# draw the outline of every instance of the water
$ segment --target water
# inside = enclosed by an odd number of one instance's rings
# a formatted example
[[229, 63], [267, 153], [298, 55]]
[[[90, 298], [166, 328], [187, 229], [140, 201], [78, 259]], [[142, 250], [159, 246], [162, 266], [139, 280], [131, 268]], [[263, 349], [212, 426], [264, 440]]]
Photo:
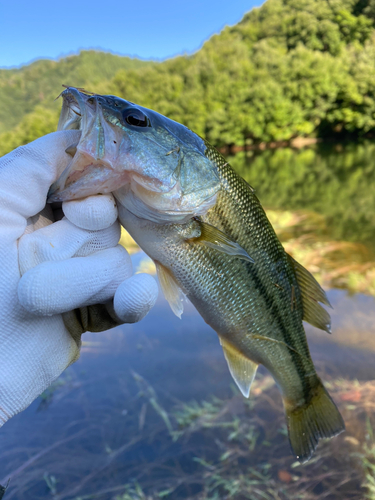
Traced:
[[375, 213], [374, 209], [375, 177], [374, 159], [375, 155], [375, 143], [365, 142], [361, 144], [319, 144], [315, 147], [298, 150], [287, 148], [257, 152], [240, 153], [230, 160], [231, 165], [253, 186], [265, 207], [281, 208], [294, 210], [303, 208], [315, 211], [325, 216], [333, 238], [357, 242], [368, 242], [375, 247]]
[[[55, 499], [189, 499], [363, 499], [374, 469], [375, 447], [371, 431], [375, 426], [375, 300], [372, 295], [354, 292], [365, 291], [363, 281], [350, 281], [351, 295], [345, 288], [345, 280], [362, 266], [370, 273], [374, 244], [375, 169], [372, 164], [374, 145], [365, 144], [316, 148], [297, 151], [286, 150], [266, 151], [250, 157], [239, 155], [231, 161], [256, 190], [263, 204], [269, 208], [285, 244], [319, 271], [327, 287], [338, 282], [342, 289], [331, 288], [333, 332], [331, 336], [306, 325], [313, 361], [344, 416], [348, 432], [320, 445], [315, 458], [304, 467], [296, 464], [289, 449], [280, 395], [266, 371], [260, 368], [249, 401], [240, 396], [231, 379], [216, 335], [204, 322], [190, 304], [186, 305], [182, 321], [175, 317], [162, 297], [149, 315], [139, 324], [122, 326], [105, 333], [85, 335], [81, 358], [39, 399], [0, 429], [0, 484], [12, 478], [4, 500]], [[323, 259], [317, 261], [317, 251], [328, 248]], [[138, 253], [134, 258], [136, 266], [145, 256]], [[281, 213], [287, 222], [280, 225]]]

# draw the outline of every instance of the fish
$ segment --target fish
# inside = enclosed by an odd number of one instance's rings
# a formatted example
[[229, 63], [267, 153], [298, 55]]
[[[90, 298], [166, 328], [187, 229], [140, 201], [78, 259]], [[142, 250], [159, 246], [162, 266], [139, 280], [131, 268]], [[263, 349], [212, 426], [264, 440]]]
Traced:
[[181, 318], [185, 298], [189, 299], [203, 318], [217, 333], [231, 374], [242, 394], [247, 398], [259, 364], [263, 365], [273, 376], [281, 393], [292, 451], [300, 462], [309, 461], [321, 438], [330, 438], [345, 430], [344, 420], [316, 372], [308, 347], [303, 321], [331, 333], [330, 315], [322, 305], [330, 306], [327, 296], [310, 272], [285, 252], [252, 187], [234, 171], [222, 155], [205, 140], [186, 127], [156, 112], [115, 96], [94, 94], [68, 86], [62, 93], [63, 103], [58, 130], [76, 129], [81, 131], [80, 141], [66, 150], [73, 157], [66, 169], [50, 189], [48, 202], [72, 200], [95, 194], [113, 193], [117, 201], [120, 222], [156, 265], [160, 285], [173, 312]]

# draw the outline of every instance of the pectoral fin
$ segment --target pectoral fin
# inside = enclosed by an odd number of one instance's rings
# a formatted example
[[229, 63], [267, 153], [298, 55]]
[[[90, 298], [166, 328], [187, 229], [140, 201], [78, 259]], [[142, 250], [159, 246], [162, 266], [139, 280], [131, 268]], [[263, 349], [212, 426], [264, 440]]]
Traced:
[[185, 297], [185, 295], [177, 283], [174, 277], [170, 271], [165, 267], [158, 262], [155, 261], [155, 263], [159, 280], [163, 293], [171, 308], [175, 315], [181, 319], [181, 316], [183, 312], [183, 302], [182, 302]]
[[313, 326], [331, 333], [331, 321], [329, 313], [319, 304], [319, 302], [331, 307], [332, 307], [324, 291], [309, 271], [306, 269], [289, 255], [287, 256], [294, 269], [298, 284], [302, 295], [303, 319]]
[[198, 238], [194, 238], [194, 242], [205, 245], [216, 250], [248, 261], [254, 264], [254, 261], [242, 247], [238, 243], [234, 241], [230, 238], [224, 233], [215, 227], [208, 224], [200, 221], [201, 234]]
[[228, 364], [229, 370], [233, 378], [244, 397], [249, 397], [251, 386], [255, 376], [258, 365], [244, 356], [241, 352], [223, 338], [219, 337], [223, 349], [224, 355]]

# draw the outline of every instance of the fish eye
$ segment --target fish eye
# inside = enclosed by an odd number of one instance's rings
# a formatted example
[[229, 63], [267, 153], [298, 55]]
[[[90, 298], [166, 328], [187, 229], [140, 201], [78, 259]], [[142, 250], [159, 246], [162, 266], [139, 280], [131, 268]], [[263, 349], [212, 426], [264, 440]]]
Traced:
[[122, 114], [123, 118], [125, 122], [132, 126], [139, 127], [147, 127], [151, 126], [150, 122], [146, 115], [141, 111], [139, 109], [131, 108], [127, 108]]

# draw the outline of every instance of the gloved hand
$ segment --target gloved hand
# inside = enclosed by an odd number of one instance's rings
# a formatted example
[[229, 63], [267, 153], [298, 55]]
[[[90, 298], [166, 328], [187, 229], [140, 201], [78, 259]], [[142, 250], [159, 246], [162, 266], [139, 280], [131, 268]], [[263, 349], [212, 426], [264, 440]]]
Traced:
[[158, 292], [155, 280], [150, 276], [142, 274], [132, 276], [130, 256], [118, 243], [120, 232], [115, 201], [111, 195], [89, 197], [85, 200], [64, 203], [62, 208], [66, 217], [54, 223], [54, 214], [46, 199], [50, 185], [57, 179], [71, 158], [64, 150], [79, 139], [79, 131], [61, 131], [43, 137], [0, 158], [0, 426], [11, 417], [24, 409], [58, 377], [62, 371], [79, 357], [82, 333], [87, 330], [101, 331], [123, 322], [134, 322], [144, 317], [155, 302]]

